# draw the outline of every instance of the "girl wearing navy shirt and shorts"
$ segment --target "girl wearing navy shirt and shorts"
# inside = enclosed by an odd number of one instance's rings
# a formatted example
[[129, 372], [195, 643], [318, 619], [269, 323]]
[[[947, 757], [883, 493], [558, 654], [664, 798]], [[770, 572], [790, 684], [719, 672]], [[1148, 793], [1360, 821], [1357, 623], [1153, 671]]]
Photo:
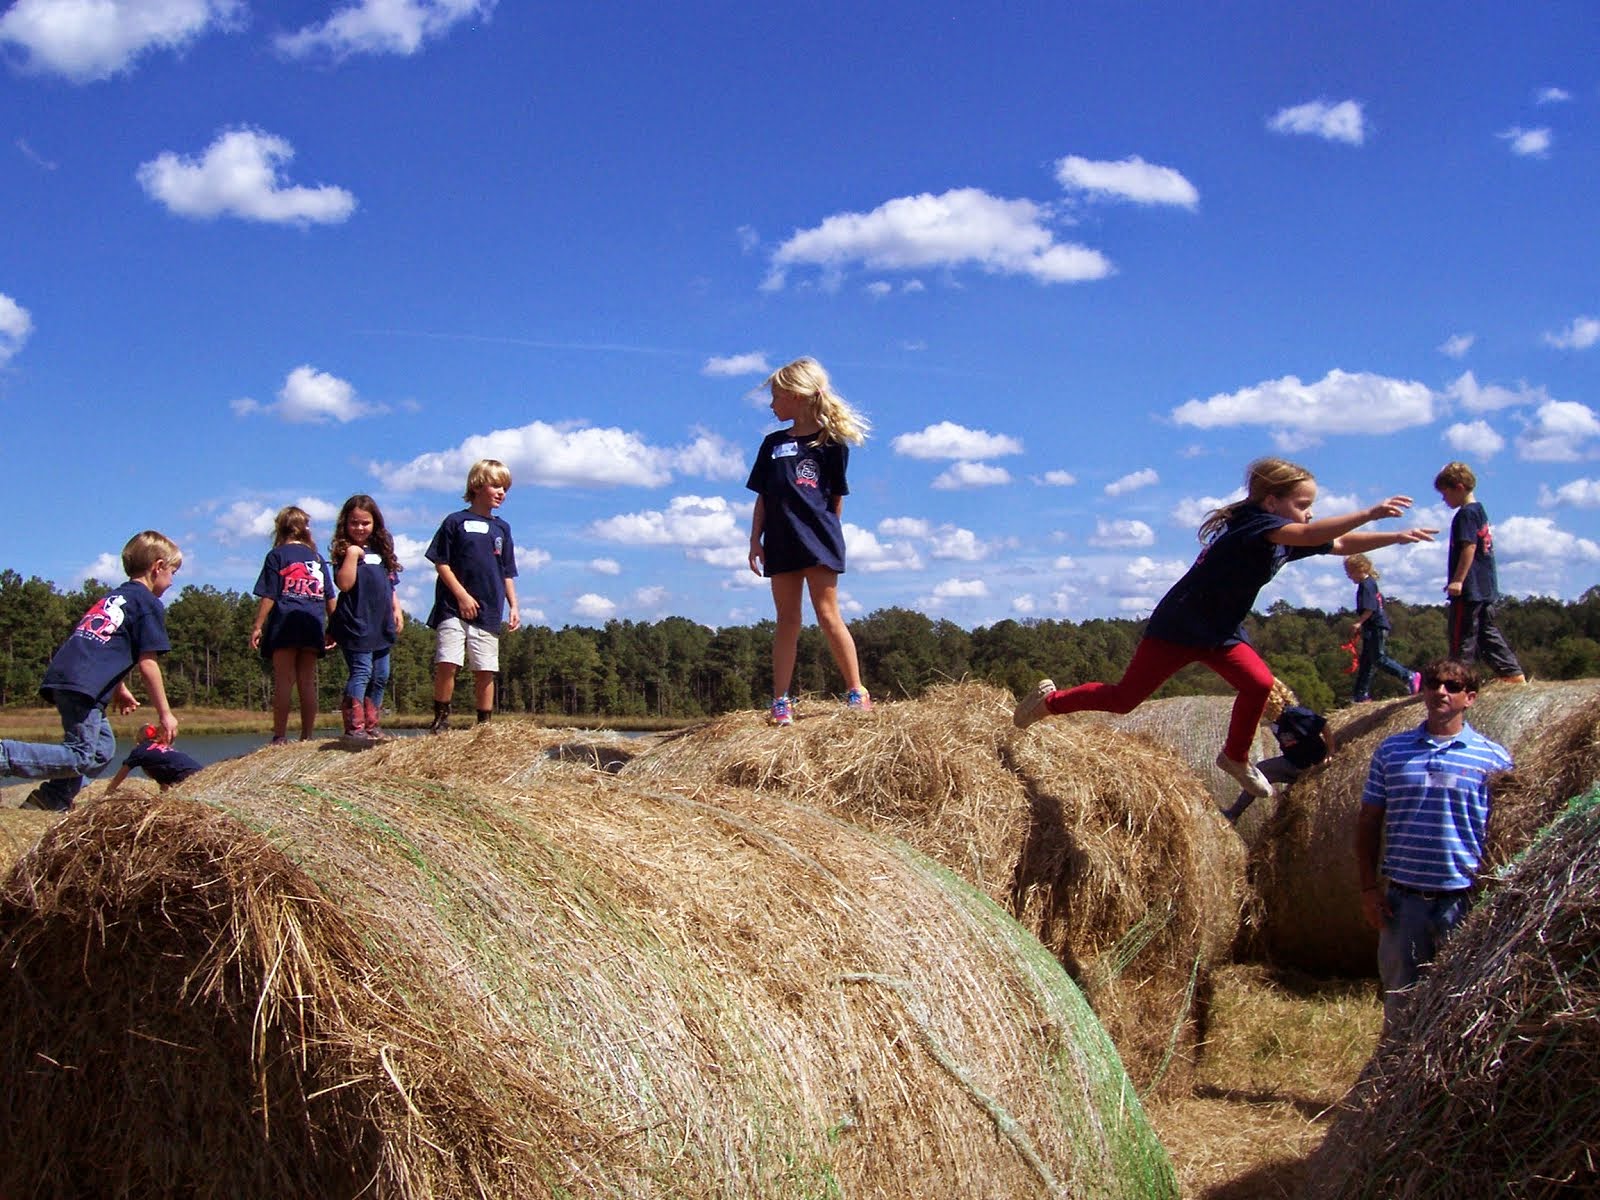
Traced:
[[298, 687], [301, 741], [312, 738], [317, 712], [316, 663], [326, 650], [326, 620], [334, 608], [332, 576], [311, 535], [309, 514], [297, 506], [286, 506], [275, 516], [274, 546], [266, 557], [253, 593], [260, 599], [249, 643], [271, 662], [273, 677], [273, 744], [285, 743], [292, 692]]
[[773, 415], [790, 426], [765, 437], [746, 484], [755, 493], [748, 560], [751, 570], [770, 579], [777, 616], [772, 655], [773, 695], [770, 711], [773, 724], [791, 725], [795, 706], [789, 696], [802, 621], [802, 592], [808, 588], [817, 620], [846, 684], [849, 707], [870, 710], [871, 699], [862, 684], [855, 645], [838, 605], [837, 576], [845, 571], [845, 548], [841, 517], [850, 445], [863, 443], [871, 425], [832, 389], [828, 374], [817, 360], [801, 357], [767, 378]]
[[1237, 690], [1228, 735], [1215, 765], [1237, 780], [1248, 794], [1259, 798], [1271, 795], [1272, 785], [1248, 759], [1255, 731], [1264, 712], [1275, 677], [1249, 643], [1242, 624], [1261, 590], [1285, 563], [1316, 554], [1350, 555], [1396, 544], [1432, 540], [1437, 529], [1419, 528], [1393, 533], [1351, 532], [1373, 520], [1401, 516], [1412, 504], [1410, 496], [1396, 495], [1368, 509], [1328, 518], [1311, 517], [1318, 487], [1306, 468], [1279, 458], [1261, 458], [1248, 466], [1245, 498], [1212, 511], [1197, 532], [1204, 547], [1192, 566], [1156, 606], [1131, 662], [1119, 683], [1092, 682], [1061, 691], [1045, 679], [1015, 708], [1014, 723], [1022, 729], [1045, 716], [1091, 710], [1128, 714], [1182, 667], [1201, 662]]

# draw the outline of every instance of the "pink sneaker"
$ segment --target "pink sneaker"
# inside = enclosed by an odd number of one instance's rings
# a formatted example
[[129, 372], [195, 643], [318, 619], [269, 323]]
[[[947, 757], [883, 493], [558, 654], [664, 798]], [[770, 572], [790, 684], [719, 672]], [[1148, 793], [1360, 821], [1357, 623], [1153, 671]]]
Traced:
[[848, 708], [864, 711], [869, 711], [873, 708], [871, 699], [865, 689], [853, 688], [848, 692], [846, 700]]

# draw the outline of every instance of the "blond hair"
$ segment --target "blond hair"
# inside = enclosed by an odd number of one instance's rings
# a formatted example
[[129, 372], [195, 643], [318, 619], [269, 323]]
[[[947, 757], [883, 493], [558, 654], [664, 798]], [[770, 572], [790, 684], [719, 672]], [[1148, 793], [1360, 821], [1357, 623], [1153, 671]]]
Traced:
[[1276, 722], [1286, 708], [1298, 705], [1298, 700], [1291, 688], [1275, 676], [1262, 719], [1264, 723]]
[[814, 358], [802, 357], [773, 372], [764, 383], [775, 394], [781, 391], [797, 396], [806, 402], [809, 414], [822, 429], [816, 440], [818, 444], [846, 442], [857, 445], [863, 444], [871, 428], [870, 422], [833, 389], [827, 371]]
[[320, 553], [310, 532], [311, 519], [308, 513], [298, 506], [288, 505], [279, 510], [274, 519], [274, 548], [291, 542], [308, 546], [315, 553]]
[[1346, 571], [1353, 569], [1360, 571], [1364, 576], [1376, 580], [1380, 578], [1380, 574], [1373, 564], [1371, 559], [1365, 553], [1355, 553], [1345, 557]]
[[1314, 476], [1307, 468], [1280, 458], [1264, 457], [1249, 463], [1246, 474], [1246, 498], [1211, 511], [1198, 530], [1199, 541], [1207, 544], [1220, 535], [1239, 510], [1247, 506], [1258, 506], [1269, 497], [1284, 497], [1305, 482], [1314, 482]]
[[1442, 491], [1447, 487], [1459, 486], [1470, 492], [1475, 490], [1477, 480], [1474, 472], [1465, 462], [1453, 461], [1441, 468], [1434, 481], [1435, 490]]
[[463, 499], [470, 504], [475, 491], [488, 486], [499, 486], [509, 489], [512, 484], [512, 476], [508, 467], [499, 460], [486, 458], [476, 461], [469, 471]]
[[122, 566], [131, 580], [148, 574], [158, 560], [165, 559], [174, 571], [182, 565], [182, 552], [170, 538], [154, 530], [147, 530], [134, 535], [125, 545], [121, 553]]

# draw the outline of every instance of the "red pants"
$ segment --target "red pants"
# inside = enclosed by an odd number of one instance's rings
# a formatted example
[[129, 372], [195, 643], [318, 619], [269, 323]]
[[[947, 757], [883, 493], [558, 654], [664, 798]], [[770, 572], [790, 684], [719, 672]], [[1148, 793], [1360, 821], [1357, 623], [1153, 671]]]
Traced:
[[1233, 761], [1249, 761], [1256, 730], [1264, 713], [1274, 679], [1272, 672], [1251, 646], [1241, 643], [1221, 648], [1190, 647], [1147, 637], [1142, 639], [1118, 684], [1088, 683], [1049, 695], [1045, 705], [1053, 715], [1092, 710], [1125, 714], [1132, 711], [1177, 671], [1192, 663], [1203, 663], [1237, 690], [1223, 753]]

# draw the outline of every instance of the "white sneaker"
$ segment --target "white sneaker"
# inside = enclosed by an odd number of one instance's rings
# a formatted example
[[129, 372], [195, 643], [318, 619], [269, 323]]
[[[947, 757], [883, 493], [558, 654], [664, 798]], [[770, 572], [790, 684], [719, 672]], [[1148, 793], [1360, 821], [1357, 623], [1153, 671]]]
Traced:
[[1260, 771], [1251, 763], [1234, 761], [1226, 757], [1225, 752], [1219, 752], [1215, 761], [1215, 765], [1240, 783], [1241, 787], [1248, 793], [1257, 798], [1267, 798], [1273, 794], [1273, 786]]
[[1013, 716], [1014, 725], [1020, 729], [1025, 728], [1050, 714], [1045, 706], [1048, 696], [1056, 690], [1053, 680], [1047, 679], [1040, 681], [1032, 692], [1016, 706]]

